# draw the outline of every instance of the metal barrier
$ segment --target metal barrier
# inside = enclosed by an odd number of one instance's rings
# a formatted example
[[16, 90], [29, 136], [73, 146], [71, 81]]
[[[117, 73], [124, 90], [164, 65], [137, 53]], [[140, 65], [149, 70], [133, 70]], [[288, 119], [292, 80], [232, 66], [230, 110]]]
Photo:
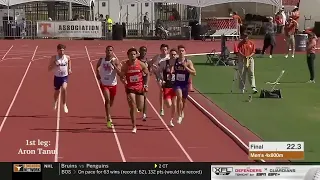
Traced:
[[[42, 39], [57, 38], [80, 39], [84, 39], [80, 37], [75, 38], [70, 36], [66, 34], [65, 36], [60, 34], [55, 36], [49, 33], [47, 36], [41, 33], [43, 30], [38, 29], [44, 27], [40, 23], [56, 23], [53, 21], [40, 21], [35, 23], [31, 21], [19, 21], [3, 20], [0, 24], [0, 39], [34, 39], [38, 38]], [[153, 22], [149, 24], [137, 23], [131, 23], [125, 24], [125, 29], [126, 38], [151, 38], [155, 37], [156, 23]], [[171, 39], [177, 38], [178, 39], [191, 39], [191, 28], [186, 21], [165, 21], [161, 23], [168, 32], [168, 38]], [[101, 22], [101, 28], [98, 30], [101, 31], [101, 35], [99, 39], [108, 40], [112, 40], [112, 25], [105, 22]], [[55, 22], [59, 24], [68, 22], [62, 21]], [[98, 38], [97, 36], [93, 37], [94, 39]], [[72, 23], [76, 23], [75, 21], [71, 21]], [[79, 25], [84, 22], [79, 22]], [[53, 28], [52, 24], [50, 27]]]
[[[148, 24], [140, 23], [135, 23], [127, 23], [126, 25], [126, 29], [127, 37], [130, 38], [139, 38], [154, 37], [155, 35], [156, 28], [157, 24], [156, 22], [152, 22]], [[190, 38], [185, 34], [189, 33], [192, 34], [190, 32], [191, 30], [187, 21], [163, 21], [162, 24], [164, 27], [164, 29], [168, 30], [169, 38], [172, 37], [184, 37], [188, 39]]]
[[35, 28], [32, 22], [33, 21], [25, 21], [4, 20], [0, 21], [0, 37], [3, 39], [33, 39], [34, 36], [35, 38], [34, 30]]

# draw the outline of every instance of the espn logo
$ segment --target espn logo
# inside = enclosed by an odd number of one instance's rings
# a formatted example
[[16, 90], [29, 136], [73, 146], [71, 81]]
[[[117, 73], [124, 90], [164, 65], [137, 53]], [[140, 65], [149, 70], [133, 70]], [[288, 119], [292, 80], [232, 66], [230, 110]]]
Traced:
[[14, 164], [13, 167], [13, 172], [41, 172], [41, 164]]

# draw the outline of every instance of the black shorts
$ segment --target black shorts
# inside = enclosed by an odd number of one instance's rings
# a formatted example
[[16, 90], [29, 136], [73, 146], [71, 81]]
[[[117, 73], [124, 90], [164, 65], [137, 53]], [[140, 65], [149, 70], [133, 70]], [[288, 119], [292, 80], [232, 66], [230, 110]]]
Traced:
[[143, 89], [141, 90], [135, 90], [126, 88], [126, 90], [125, 90], [127, 94], [134, 93], [132, 94], [139, 95], [144, 95], [144, 93]]

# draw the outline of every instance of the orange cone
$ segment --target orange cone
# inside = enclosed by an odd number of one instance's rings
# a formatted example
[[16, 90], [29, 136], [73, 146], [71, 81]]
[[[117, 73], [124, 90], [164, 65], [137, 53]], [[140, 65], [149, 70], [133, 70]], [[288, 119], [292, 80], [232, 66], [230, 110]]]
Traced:
[[189, 90], [190, 92], [194, 92], [192, 81], [192, 78], [190, 76], [189, 81]]

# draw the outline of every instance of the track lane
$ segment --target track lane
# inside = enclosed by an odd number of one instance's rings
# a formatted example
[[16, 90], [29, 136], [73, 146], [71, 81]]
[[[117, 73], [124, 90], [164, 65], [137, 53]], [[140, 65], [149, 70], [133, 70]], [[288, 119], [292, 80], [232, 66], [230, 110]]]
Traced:
[[[111, 129], [107, 129], [104, 117], [105, 115], [103, 102], [93, 74], [83, 45], [77, 49], [69, 49], [66, 51], [78, 51], [79, 53], [70, 54], [72, 62], [72, 67], [73, 73], [70, 77], [70, 81], [68, 85], [68, 105], [69, 113], [65, 115], [61, 104], [61, 117], [59, 134], [59, 157], [58, 161], [65, 162], [122, 162], [120, 152]], [[77, 54], [82, 54], [82, 57], [81, 57]]]
[[[55, 133], [54, 129], [56, 120], [55, 113], [52, 108], [52, 104], [49, 99], [52, 95], [52, 90], [49, 84], [52, 81], [47, 71], [47, 67], [48, 61], [37, 62], [32, 62], [28, 72], [25, 78], [19, 93], [5, 124], [3, 130], [0, 134], [0, 141], [3, 147], [1, 151], [6, 153], [0, 153], [0, 159], [4, 161], [17, 161], [32, 162], [37, 161], [41, 162], [53, 160], [54, 154], [46, 154], [40, 153], [40, 147], [44, 150], [51, 150], [45, 153], [54, 153]], [[19, 150], [30, 150], [25, 154], [19, 154]], [[28, 145], [26, 141], [35, 141], [35, 145]], [[45, 142], [46, 140], [47, 144], [38, 144], [41, 142]], [[23, 60], [28, 62], [31, 60], [31, 56], [28, 60]], [[7, 140], [9, 136], [11, 140]], [[37, 57], [36, 53], [34, 57]]]
[[[122, 84], [119, 84], [116, 98], [115, 103], [112, 109], [113, 121], [126, 159], [129, 162], [187, 162], [189, 161], [178, 145], [167, 130], [157, 115], [150, 106], [148, 103], [148, 120], [145, 122], [142, 121], [142, 114], [137, 112], [137, 129], [138, 129], [136, 134], [132, 134], [131, 131], [132, 130], [131, 121], [129, 117], [129, 109], [126, 101], [126, 97], [124, 87]], [[90, 57], [95, 55], [91, 52], [93, 49], [88, 48]], [[101, 49], [101, 52], [104, 52], [104, 49]], [[94, 49], [95, 53], [98, 49]], [[96, 61], [92, 63], [96, 65]]]
[[[0, 123], [2, 122], [5, 115], [17, 89], [26, 69], [29, 62], [32, 56], [35, 46], [33, 47], [27, 48], [28, 52], [25, 53], [24, 58], [24, 59], [17, 61], [18, 60], [13, 60], [13, 58], [19, 58], [22, 56], [15, 54], [19, 52], [20, 46], [13, 46], [11, 50], [8, 52], [9, 48], [10, 50], [11, 45], [8, 44], [3, 46], [0, 53], [0, 82], [4, 82], [6, 83], [2, 83], [1, 87], [0, 100], [1, 100], [0, 107]], [[4, 60], [2, 58], [5, 56]]]
[[[231, 139], [220, 129], [216, 126], [201, 112], [189, 102], [187, 102], [185, 113], [185, 117], [181, 125], [177, 124], [175, 119], [175, 127], [171, 128], [173, 133], [175, 134], [178, 139], [186, 149], [195, 162], [237, 162], [235, 161], [244, 162], [249, 162], [247, 154]], [[153, 78], [150, 82], [149, 86], [154, 90], [150, 92], [148, 97], [154, 106], [159, 110], [158, 96], [159, 90], [157, 87], [156, 81]], [[163, 119], [169, 124], [170, 118], [170, 109], [165, 108], [165, 115]]]

